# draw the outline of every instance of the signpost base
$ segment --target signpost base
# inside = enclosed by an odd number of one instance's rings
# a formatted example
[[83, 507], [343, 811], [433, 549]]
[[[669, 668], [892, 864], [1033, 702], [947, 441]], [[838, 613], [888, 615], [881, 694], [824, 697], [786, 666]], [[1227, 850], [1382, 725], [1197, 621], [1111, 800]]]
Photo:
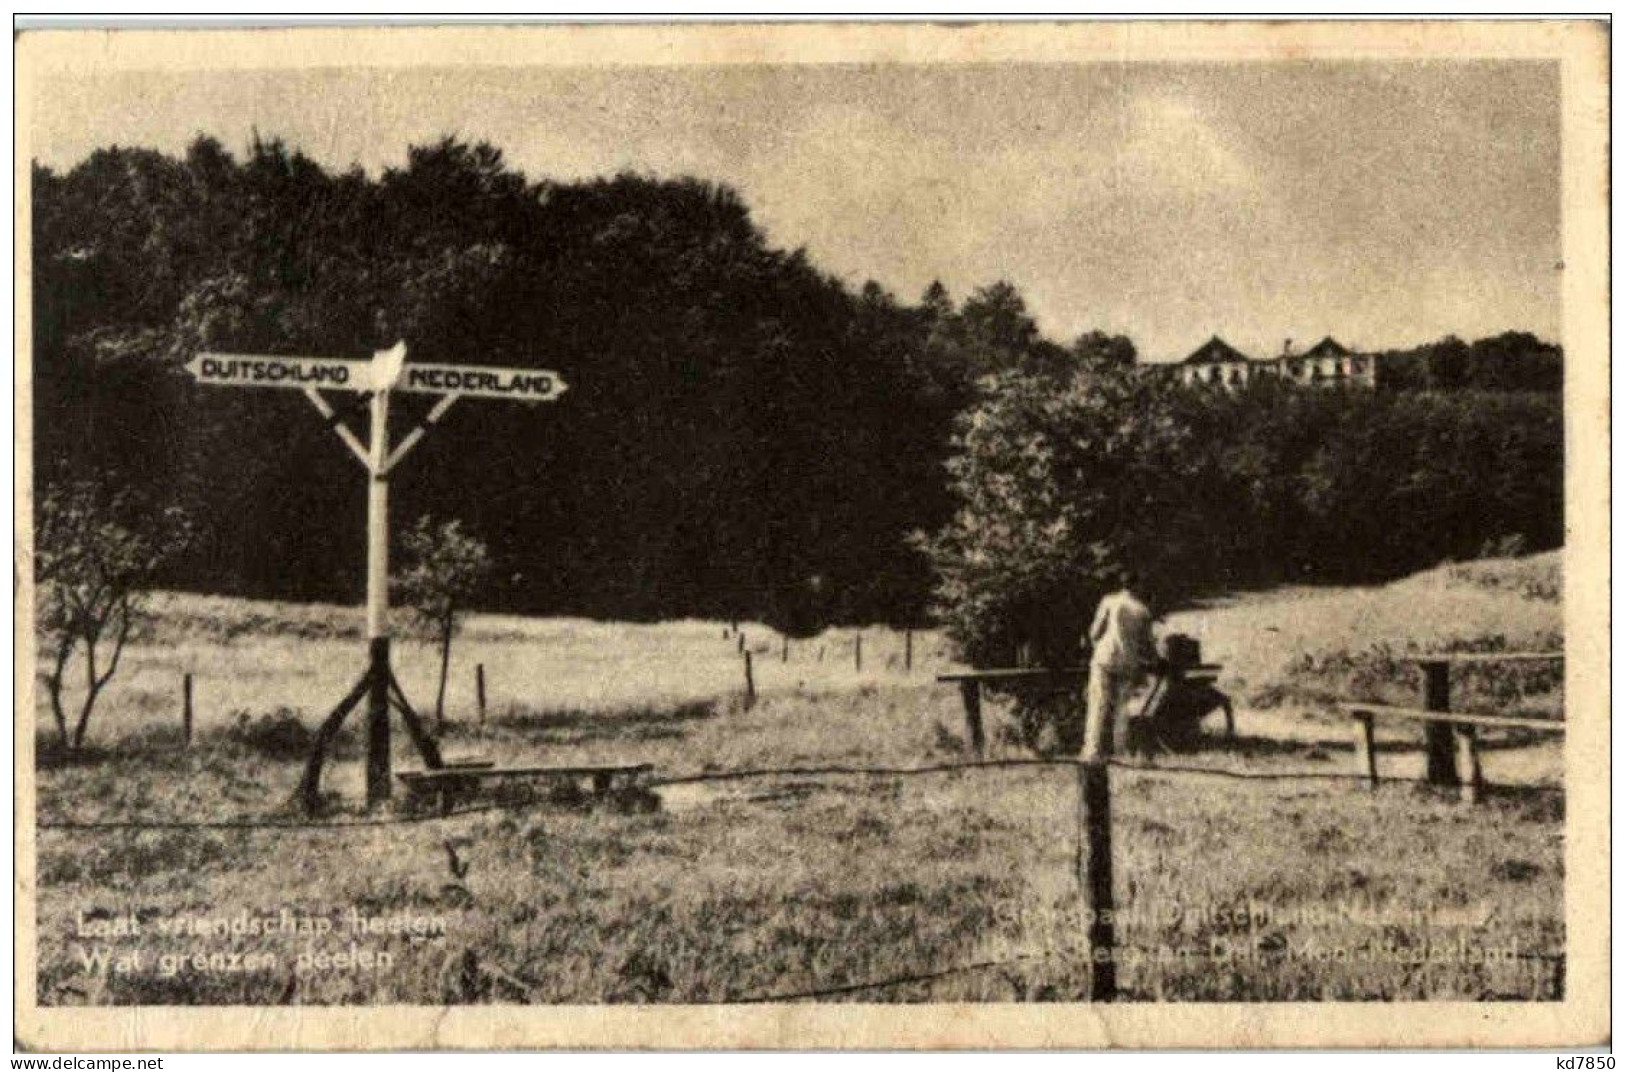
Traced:
[[441, 769], [445, 765], [438, 746], [407, 699], [389, 664], [389, 643], [387, 638], [377, 638], [369, 644], [369, 667], [357, 683], [320, 726], [308, 757], [299, 788], [299, 801], [306, 815], [314, 815], [320, 808], [320, 779], [327, 752], [349, 713], [366, 697], [369, 701], [368, 721], [367, 798], [369, 808], [388, 801], [391, 795], [389, 707], [394, 706], [428, 769]]

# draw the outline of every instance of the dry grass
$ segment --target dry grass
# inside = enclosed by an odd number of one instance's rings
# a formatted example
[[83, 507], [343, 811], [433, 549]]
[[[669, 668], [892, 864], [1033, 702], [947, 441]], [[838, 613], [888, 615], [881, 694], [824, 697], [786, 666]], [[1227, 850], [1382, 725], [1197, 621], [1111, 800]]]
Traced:
[[[295, 718], [310, 726], [357, 669], [358, 641], [307, 634], [326, 612], [173, 598], [115, 686], [94, 732], [103, 754], [40, 771], [40, 1000], [45, 1003], [710, 1002], [834, 989], [827, 1000], [1077, 1000], [1087, 980], [1074, 872], [1076, 791], [1068, 768], [1007, 768], [910, 776], [793, 776], [664, 788], [657, 813], [546, 799], [420, 822], [376, 826], [60, 829], [56, 823], [283, 822], [300, 763], [273, 731]], [[1485, 772], [1501, 789], [1474, 810], [1402, 781], [1370, 793], [1331, 777], [1351, 767], [1347, 732], [1282, 709], [1241, 711], [1238, 740], [1164, 762], [1220, 773], [1115, 770], [1113, 800], [1122, 984], [1134, 1000], [1528, 999], [1560, 997], [1563, 887], [1561, 747], [1508, 734], [1485, 736]], [[662, 776], [774, 766], [931, 764], [961, 758], [959, 698], [930, 679], [946, 662], [936, 637], [916, 637], [916, 672], [890, 665], [902, 638], [865, 629], [865, 674], [852, 672], [850, 632], [796, 645], [785, 665], [775, 635], [748, 625], [763, 700], [748, 710], [739, 702], [740, 656], [717, 622], [647, 626], [478, 617], [461, 640], [446, 750], [509, 762], [653, 762]], [[1296, 660], [1380, 635], [1395, 645], [1534, 636], [1549, 623], [1522, 588], [1421, 577], [1381, 591], [1280, 594], [1201, 610], [1206, 653], [1267, 685], [1289, 680]], [[347, 948], [343, 934], [316, 940], [244, 934], [192, 939], [154, 934], [159, 920], [286, 910], [312, 916], [412, 914], [444, 921], [444, 935], [366, 937], [359, 944], [394, 958], [388, 969], [297, 970], [300, 950]], [[244, 972], [161, 971], [161, 953], [274, 953], [277, 965]], [[328, 784], [342, 799], [333, 821], [361, 821], [359, 745], [346, 736]], [[173, 737], [177, 675], [187, 667], [199, 674], [200, 734], [187, 751]], [[1416, 731], [1396, 726], [1381, 738], [1383, 770], [1400, 779], [1421, 773]], [[428, 648], [405, 644], [399, 662], [408, 692], [427, 704], [434, 665]], [[79, 921], [136, 916], [146, 929], [141, 939], [80, 940]], [[85, 968], [80, 952], [96, 946], [149, 958], [130, 974]], [[471, 663], [487, 664], [492, 702], [488, 724], [472, 725]], [[1432, 942], [1436, 956], [1518, 950], [1504, 962], [1401, 962]], [[1448, 625], [1419, 628], [1413, 606], [1423, 590], [1449, 609]], [[994, 754], [1014, 755], [992, 704]], [[260, 733], [234, 726], [236, 709], [259, 721]]]
[[[1415, 698], [1414, 670], [1397, 664], [1394, 656], [1410, 652], [1460, 650], [1548, 650], [1562, 647], [1562, 607], [1550, 594], [1560, 590], [1561, 552], [1521, 559], [1493, 560], [1442, 567], [1373, 589], [1292, 587], [1221, 599], [1168, 617], [1167, 627], [1200, 638], [1206, 659], [1225, 665], [1221, 686], [1254, 703], [1319, 702], [1332, 694], [1407, 701]], [[1493, 671], [1516, 680], [1532, 693], [1551, 693], [1556, 685], [1548, 671]], [[1555, 705], [1549, 699], [1534, 706], [1550, 714]], [[1399, 692], [1388, 694], [1382, 684], [1398, 686]]]

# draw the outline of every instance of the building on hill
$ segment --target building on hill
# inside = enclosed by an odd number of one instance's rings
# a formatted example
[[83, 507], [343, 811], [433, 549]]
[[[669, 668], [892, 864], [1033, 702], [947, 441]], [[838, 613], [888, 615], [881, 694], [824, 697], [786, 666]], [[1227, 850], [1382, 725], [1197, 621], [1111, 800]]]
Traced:
[[1182, 383], [1189, 384], [1210, 384], [1230, 387], [1239, 386], [1249, 381], [1254, 373], [1254, 367], [1259, 364], [1215, 334], [1179, 363], [1179, 376]]
[[1286, 339], [1279, 355], [1261, 359], [1251, 358], [1215, 335], [1179, 363], [1179, 380], [1186, 385], [1205, 384], [1236, 388], [1262, 376], [1279, 376], [1306, 386], [1376, 388], [1378, 381], [1378, 355], [1353, 352], [1329, 335], [1305, 351], [1294, 351], [1291, 339]]

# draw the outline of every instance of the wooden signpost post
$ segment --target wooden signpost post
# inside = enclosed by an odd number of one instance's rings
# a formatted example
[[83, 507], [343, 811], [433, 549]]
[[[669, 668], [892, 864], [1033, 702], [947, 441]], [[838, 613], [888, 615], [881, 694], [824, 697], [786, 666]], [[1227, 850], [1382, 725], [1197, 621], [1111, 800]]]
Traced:
[[[387, 800], [391, 793], [389, 708], [394, 705], [429, 769], [443, 767], [437, 746], [406, 698], [391, 669], [388, 615], [389, 475], [460, 397], [537, 402], [555, 401], [568, 387], [555, 372], [543, 370], [405, 363], [406, 345], [402, 342], [367, 361], [318, 357], [200, 353], [185, 367], [201, 385], [301, 390], [368, 473], [366, 633], [368, 641], [367, 667], [357, 683], [320, 726], [299, 789], [306, 811], [315, 811], [319, 798], [320, 775], [325, 753], [348, 713], [366, 696], [368, 703], [367, 754], [367, 800], [370, 807]], [[390, 397], [396, 392], [440, 395], [420, 424], [391, 449], [387, 426]], [[370, 402], [369, 441], [364, 444], [324, 395], [323, 390], [359, 392]]]

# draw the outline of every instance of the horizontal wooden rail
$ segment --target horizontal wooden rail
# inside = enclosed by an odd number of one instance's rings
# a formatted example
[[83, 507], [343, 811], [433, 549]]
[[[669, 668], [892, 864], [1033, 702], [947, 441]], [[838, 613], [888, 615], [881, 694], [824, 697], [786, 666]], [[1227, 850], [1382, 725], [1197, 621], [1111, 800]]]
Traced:
[[1418, 721], [1472, 725], [1521, 727], [1560, 733], [1565, 732], [1565, 720], [1529, 717], [1482, 715], [1411, 708], [1377, 704], [1344, 702], [1337, 706], [1350, 716], [1366, 714], [1382, 717], [1401, 718]]
[[1464, 652], [1456, 653], [1444, 652], [1440, 653], [1415, 653], [1398, 656], [1396, 661], [1419, 664], [1442, 663], [1459, 663], [1555, 661], [1564, 661], [1565, 652]]
[[421, 782], [518, 777], [537, 777], [553, 775], [564, 777], [576, 777], [588, 775], [647, 772], [653, 769], [652, 764], [630, 764], [628, 765], [493, 767], [451, 767], [434, 770], [397, 772], [396, 777], [402, 781]]
[[[981, 682], [992, 682], [1012, 680], [1035, 680], [1047, 678], [1087, 677], [1090, 672], [1088, 667], [1062, 667], [1058, 668], [1022, 668], [951, 672], [937, 675], [936, 680], [943, 683], [972, 681]], [[1182, 668], [1182, 673], [1186, 675], [1199, 674], [1216, 674], [1223, 670], [1221, 665], [1205, 663]]]

